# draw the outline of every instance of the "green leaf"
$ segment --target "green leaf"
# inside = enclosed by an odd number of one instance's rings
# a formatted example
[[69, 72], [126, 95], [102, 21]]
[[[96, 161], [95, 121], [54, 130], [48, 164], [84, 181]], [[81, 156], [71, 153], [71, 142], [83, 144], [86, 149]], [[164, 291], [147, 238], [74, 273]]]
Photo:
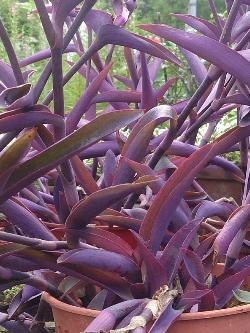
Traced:
[[36, 134], [36, 129], [32, 129], [28, 130], [13, 143], [10, 145], [0, 157], [0, 174], [4, 172], [10, 168], [16, 165], [19, 161], [21, 159], [26, 155]]
[[250, 292], [246, 291], [244, 291], [239, 289], [235, 291], [233, 291], [234, 296], [239, 302], [247, 304], [250, 304]]

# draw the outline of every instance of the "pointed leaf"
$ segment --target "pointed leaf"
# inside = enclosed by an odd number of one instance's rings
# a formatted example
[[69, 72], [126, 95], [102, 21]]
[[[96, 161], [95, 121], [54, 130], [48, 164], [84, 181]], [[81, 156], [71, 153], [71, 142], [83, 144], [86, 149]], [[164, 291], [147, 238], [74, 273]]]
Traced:
[[31, 129], [27, 131], [9, 146], [7, 148], [0, 156], [0, 174], [1, 174], [13, 167], [26, 155], [35, 137], [36, 133], [36, 129]]
[[[177, 116], [170, 106], [161, 105], [149, 110], [133, 128], [122, 150], [121, 155], [134, 161], [139, 162], [144, 158], [146, 151], [154, 130], [156, 126], [165, 121], [171, 119], [173, 126], [176, 122]], [[120, 160], [116, 170], [116, 173], [114, 179], [113, 184], [119, 184], [133, 180], [134, 172], [130, 169], [129, 169], [124, 161]], [[140, 147], [140, 149], [137, 148]]]
[[161, 37], [173, 42], [182, 47], [205, 59], [215, 65], [222, 70], [233, 75], [236, 78], [245, 83], [249, 85], [250, 83], [250, 71], [248, 61], [241, 56], [235, 51], [231, 49], [225, 45], [214, 40], [208, 37], [201, 36], [190, 33], [164, 25], [152, 24], [144, 24], [139, 27], [145, 30], [158, 35]]
[[182, 14], [170, 14], [179, 20], [190, 26], [206, 36], [215, 39], [219, 39], [219, 32], [216, 26], [211, 23], [208, 21], [192, 15]]
[[5, 214], [9, 221], [10, 221], [16, 226], [22, 230], [24, 234], [31, 237], [40, 238], [46, 240], [57, 240], [53, 235], [39, 219], [32, 213], [17, 202], [13, 200], [8, 200], [0, 205], [0, 211]]
[[194, 282], [197, 288], [200, 289], [204, 289], [206, 288], [205, 279], [205, 274], [202, 262], [201, 260], [196, 253], [187, 249], [182, 249], [184, 263], [189, 274], [191, 278]]
[[18, 114], [5, 117], [2, 119], [0, 119], [0, 133], [5, 133], [18, 130], [21, 130], [25, 128], [33, 127], [44, 124], [51, 124], [55, 125], [56, 128], [64, 128], [64, 121], [62, 117], [58, 115], [52, 113], [48, 111], [38, 111], [39, 106], [38, 108], [37, 106], [36, 111], [31, 111], [27, 113]]
[[132, 259], [127, 256], [122, 255], [117, 253], [108, 251], [101, 249], [82, 249], [78, 250], [69, 251], [58, 258], [58, 264], [68, 265], [73, 268], [75, 265], [80, 269], [87, 269], [87, 267], [91, 267], [99, 269], [105, 271], [117, 273], [135, 281], [139, 274], [139, 268]]
[[142, 90], [142, 100], [141, 107], [147, 111], [157, 105], [157, 100], [154, 89], [153, 89], [149, 73], [148, 65], [146, 61], [146, 57], [144, 53], [141, 53], [141, 66]]
[[150, 291], [149, 292], [152, 297], [162, 286], [167, 284], [167, 276], [164, 267], [151, 251], [147, 247], [144, 241], [143, 240], [136, 232], [132, 231], [133, 234], [137, 242], [139, 254], [143, 264], [146, 267], [142, 269], [144, 270], [145, 269], [144, 277], [144, 281], [142, 281], [146, 284], [146, 288]]
[[96, 332], [97, 333], [101, 331], [99, 330], [109, 331], [112, 329], [118, 320], [124, 317], [131, 312], [141, 304], [144, 300], [129, 300], [131, 301], [127, 301], [119, 303], [103, 310], [89, 325], [85, 330], [85, 333], [92, 333]]
[[84, 92], [72, 110], [68, 115], [66, 119], [66, 121], [67, 133], [71, 133], [76, 127], [78, 123], [83, 115], [87, 111], [89, 106], [92, 99], [97, 93], [99, 89], [100, 86], [105, 79], [108, 73], [112, 66], [111, 62], [110, 64], [105, 67], [102, 71], [90, 84]]
[[71, 163], [78, 181], [85, 191], [87, 195], [88, 195], [99, 190], [99, 188], [96, 182], [89, 171], [85, 165], [78, 156], [75, 156], [71, 158]]
[[154, 178], [142, 177], [136, 183], [130, 184], [125, 184], [114, 186], [104, 189], [98, 191], [93, 193], [85, 199], [79, 202], [77, 206], [73, 209], [67, 220], [66, 225], [67, 229], [81, 229], [85, 226], [90, 223], [92, 219], [98, 215], [104, 210], [131, 193], [137, 192], [141, 192], [148, 185], [154, 182]]
[[[29, 65], [51, 57], [51, 50], [49, 49], [45, 49], [23, 59], [19, 61], [20, 67], [24, 67]], [[70, 44], [64, 51], [64, 53], [72, 53], [77, 51], [77, 50], [74, 44]]]
[[191, 52], [181, 47], [179, 47], [180, 50], [186, 59], [189, 65], [192, 72], [195, 77], [197, 84], [200, 85], [203, 81], [205, 78], [207, 74], [207, 70], [205, 66], [202, 62], [198, 56]]
[[213, 289], [215, 295], [216, 301], [216, 309], [220, 309], [225, 306], [226, 303], [231, 299], [233, 295], [233, 291], [238, 289], [244, 280], [244, 279], [248, 277], [250, 273], [250, 268], [246, 268], [241, 271], [224, 279], [223, 280], [223, 281], [217, 284]]
[[217, 256], [224, 255], [226, 252], [230, 244], [240, 229], [245, 230], [248, 225], [250, 216], [250, 205], [247, 205], [240, 207], [228, 220], [216, 238], [214, 244], [214, 249], [215, 253]]
[[[105, 250], [112, 251], [119, 254], [126, 256], [132, 257], [133, 250], [132, 249], [127, 242], [115, 234], [115, 228], [107, 229], [103, 229], [96, 227], [87, 227], [82, 231], [81, 232], [81, 236], [86, 242], [88, 244], [102, 248]], [[117, 218], [119, 218], [118, 215]]]
[[140, 36], [129, 32], [126, 30], [115, 25], [109, 24], [102, 26], [97, 35], [97, 40], [100, 42], [101, 46], [108, 44], [118, 45], [128, 47], [159, 58], [167, 60], [173, 59], [169, 57], [169, 51], [163, 47], [159, 45], [159, 46], [152, 43]]
[[105, 187], [108, 187], [112, 185], [113, 180], [115, 172], [116, 164], [116, 157], [112, 150], [108, 150], [106, 154], [105, 153], [105, 158], [103, 166], [103, 170]]
[[163, 252], [160, 258], [160, 261], [167, 273], [168, 277], [168, 285], [172, 285], [171, 284], [177, 273], [180, 264], [182, 259], [182, 255], [179, 249], [183, 247], [188, 247], [192, 241], [200, 225], [201, 220], [195, 220], [183, 226], [180, 230], [175, 233], [168, 243]]
[[[47, 172], [52, 169], [63, 161], [73, 156], [85, 148], [98, 141], [103, 137], [123, 127], [136, 120], [141, 116], [141, 112], [134, 111], [128, 110], [130, 111], [123, 111], [111, 112], [98, 117], [94, 120], [60, 141], [56, 143], [31, 159], [21, 164], [20, 165], [13, 174], [8, 184], [8, 191], [0, 197], [0, 201], [4, 200], [8, 196], [20, 190], [24, 184], [30, 183]], [[37, 170], [37, 165], [40, 168]]]
[[33, 105], [34, 101], [33, 90], [31, 84], [26, 84], [11, 88], [9, 88], [5, 89], [0, 95], [0, 107], [9, 110], [19, 109], [29, 107]]

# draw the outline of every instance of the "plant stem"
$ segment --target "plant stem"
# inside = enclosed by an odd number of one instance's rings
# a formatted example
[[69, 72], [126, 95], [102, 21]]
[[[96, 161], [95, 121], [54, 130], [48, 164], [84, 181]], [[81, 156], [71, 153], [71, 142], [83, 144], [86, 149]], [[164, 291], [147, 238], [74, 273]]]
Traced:
[[25, 83], [17, 57], [11, 42], [9, 38], [5, 28], [3, 24], [1, 18], [0, 20], [0, 37], [2, 41], [9, 59], [17, 84], [17, 85], [21, 85]]

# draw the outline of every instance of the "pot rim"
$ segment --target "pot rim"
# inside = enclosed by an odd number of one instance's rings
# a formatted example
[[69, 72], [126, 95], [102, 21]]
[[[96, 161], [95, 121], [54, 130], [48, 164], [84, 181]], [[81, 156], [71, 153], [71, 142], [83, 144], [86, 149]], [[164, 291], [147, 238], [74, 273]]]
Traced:
[[42, 297], [42, 299], [46, 301], [52, 308], [57, 308], [61, 310], [76, 314], [83, 315], [95, 318], [100, 312], [101, 311], [89, 309], [82, 307], [73, 306], [63, 302], [55, 298], [48, 293], [47, 292], [43, 292]]
[[[180, 316], [178, 320], [184, 321], [195, 320], [199, 320], [213, 318], [223, 317], [233, 315], [242, 314], [240, 313], [250, 312], [250, 304], [248, 305], [244, 305], [225, 309], [208, 311], [192, 313], [185, 313]], [[93, 310], [81, 307], [82, 308], [67, 304], [54, 298], [46, 292], [43, 292], [42, 298], [50, 305], [55, 308], [61, 309], [61, 310], [80, 315], [83, 315], [91, 317], [95, 317], [101, 312], [97, 310]]]

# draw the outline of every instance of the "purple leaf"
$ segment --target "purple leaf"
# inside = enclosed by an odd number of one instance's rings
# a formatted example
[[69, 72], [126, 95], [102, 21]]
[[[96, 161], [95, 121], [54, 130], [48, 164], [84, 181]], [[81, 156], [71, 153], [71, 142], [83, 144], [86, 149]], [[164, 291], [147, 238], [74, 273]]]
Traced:
[[142, 99], [141, 108], [146, 110], [147, 111], [157, 105], [157, 101], [154, 90], [152, 86], [149, 74], [148, 67], [146, 60], [146, 57], [144, 53], [141, 53], [141, 67], [142, 87]]
[[96, 182], [92, 176], [88, 169], [85, 165], [84, 162], [82, 162], [78, 156], [74, 156], [71, 160], [71, 163], [75, 173], [77, 180], [83, 188], [88, 195], [99, 190], [99, 188]]
[[92, 99], [97, 93], [103, 81], [106, 77], [108, 73], [111, 68], [112, 64], [110, 62], [110, 64], [106, 66], [103, 70], [90, 84], [78, 101], [72, 110], [68, 115], [66, 119], [66, 124], [67, 132], [70, 133], [75, 129], [83, 114], [87, 111], [89, 106]]
[[197, 289], [206, 289], [205, 278], [205, 274], [202, 262], [198, 255], [194, 252], [183, 248], [182, 250], [184, 263], [189, 274], [191, 278], [194, 282], [196, 286]]
[[[139, 177], [145, 176], [146, 175], [157, 176], [156, 172], [151, 169], [150, 167], [145, 164], [142, 164], [131, 160], [126, 158], [127, 157], [123, 157], [124, 160], [127, 164], [130, 167], [136, 172]], [[155, 184], [151, 187], [155, 195], [158, 191], [159, 191], [164, 184], [165, 183], [163, 179], [159, 178], [157, 180], [156, 178]]]
[[205, 255], [206, 255], [213, 245], [214, 241], [217, 236], [217, 234], [212, 234], [212, 235], [206, 238], [205, 240], [201, 241], [201, 242], [195, 250], [195, 252], [202, 260]]
[[131, 89], [135, 88], [134, 87], [132, 80], [131, 80], [128, 78], [124, 76], [118, 75], [113, 75], [113, 77], [122, 83], [127, 87]]
[[211, 293], [211, 290], [209, 289], [205, 289], [201, 290], [189, 291], [183, 293], [179, 302], [178, 303], [178, 308], [183, 308], [192, 307], [192, 306], [201, 302], [202, 298], [207, 296], [207, 295]]
[[19, 201], [25, 205], [28, 209], [39, 217], [46, 221], [47, 220], [48, 220], [54, 223], [60, 223], [60, 222], [57, 215], [53, 211], [48, 208], [34, 202], [30, 200], [24, 199], [26, 198], [18, 197]]
[[[85, 199], [79, 202], [71, 212], [66, 222], [67, 229], [81, 229], [85, 226], [90, 223], [92, 219], [98, 215], [104, 210], [109, 207], [113, 204], [132, 193], [137, 193], [143, 191], [146, 186], [154, 182], [155, 177], [141, 177], [136, 183], [130, 184], [126, 184], [109, 187], [110, 188], [100, 190], [92, 194]], [[71, 243], [71, 238], [68, 232], [67, 240]], [[76, 240], [75, 238], [74, 242], [72, 238], [74, 244]]]
[[116, 102], [133, 103], [140, 103], [141, 101], [142, 96], [141, 92], [133, 91], [118, 91], [112, 90], [114, 91], [107, 91], [97, 95], [92, 99], [91, 103], [98, 103], [109, 102], [110, 104], [114, 104], [112, 103]]
[[180, 50], [186, 59], [189, 65], [193, 75], [194, 75], [197, 83], [199, 85], [202, 83], [205, 78], [207, 74], [207, 70], [205, 66], [202, 62], [198, 56], [191, 52], [181, 47], [179, 47]]
[[124, 56], [126, 60], [128, 69], [128, 71], [133, 82], [133, 88], [136, 89], [139, 81], [139, 78], [136, 66], [134, 59], [134, 55], [132, 53], [131, 49], [126, 47], [124, 49]]
[[120, 152], [120, 147], [117, 142], [113, 141], [108, 141], [106, 142], [101, 142], [97, 144], [95, 144], [90, 147], [79, 153], [79, 157], [84, 160], [85, 159], [93, 158], [98, 157], [104, 157], [106, 153], [109, 149], [112, 150], [115, 155], [118, 155]]
[[103, 166], [104, 181], [105, 187], [108, 187], [112, 185], [115, 172], [116, 164], [116, 157], [112, 150], [108, 150], [105, 156], [105, 158]]
[[16, 80], [14, 75], [13, 72], [12, 67], [0, 60], [0, 78], [4, 85], [9, 88], [11, 87], [15, 87], [16, 85]]
[[200, 219], [198, 218], [207, 219], [205, 218], [216, 216], [222, 218], [223, 220], [227, 220], [237, 207], [232, 201], [232, 203], [228, 202], [223, 199], [221, 199], [214, 202], [206, 201], [204, 201], [197, 206], [194, 210], [193, 213], [195, 214], [195, 218]]
[[[103, 137], [121, 128], [138, 119], [141, 115], [140, 111], [130, 111], [123, 111], [111, 112], [98, 117], [89, 123], [48, 148], [44, 151], [27, 161], [19, 165], [15, 172], [13, 174], [8, 185], [10, 186], [6, 192], [2, 194], [2, 198], [0, 200], [6, 200], [6, 197], [14, 193], [18, 192], [18, 190], [23, 188], [23, 184], [30, 183], [47, 172], [52, 169], [63, 161], [73, 156], [85, 148], [98, 141]], [[37, 165], [39, 165], [39, 169], [37, 170]]]
[[10, 319], [24, 311], [26, 307], [37, 305], [39, 301], [41, 294], [41, 292], [35, 288], [31, 286], [27, 285], [25, 285], [21, 291], [13, 298], [9, 306], [8, 310], [8, 314], [10, 318]]
[[96, 34], [101, 27], [102, 26], [108, 24], [112, 24], [112, 15], [108, 13], [101, 10], [93, 10], [93, 9], [89, 11], [84, 20], [86, 25], [90, 28], [91, 28]]
[[34, 101], [33, 92], [32, 86], [29, 84], [25, 84], [23, 85], [11, 88], [8, 88], [3, 91], [0, 96], [0, 107], [5, 109], [10, 110], [25, 108], [32, 106]]
[[107, 215], [101, 215], [96, 217], [96, 220], [102, 223], [108, 224], [111, 228], [114, 225], [118, 226], [124, 229], [130, 229], [134, 230], [139, 231], [139, 229], [141, 224], [141, 220], [134, 218], [125, 216]]
[[[20, 61], [20, 67], [24, 67], [29, 65], [51, 57], [51, 51], [50, 49], [46, 49], [41, 51], [40, 51], [28, 57], [21, 60]], [[70, 44], [64, 51], [64, 53], [73, 53], [77, 51], [76, 47], [72, 44]]]
[[[178, 79], [179, 78], [175, 77], [171, 79], [170, 79], [165, 83], [157, 90], [156, 91], [156, 96], [158, 101], [159, 101], [163, 98], [165, 94], [169, 89]], [[178, 113], [175, 107], [174, 108], [172, 104], [173, 109], [176, 111], [177, 115]]]
[[[135, 34], [133, 35], [138, 36], [145, 41], [155, 46], [161, 50], [161, 51], [165, 53], [166, 58], [163, 58], [166, 60], [167, 60], [172, 63], [180, 67], [182, 67], [182, 64], [180, 60], [170, 51], [157, 42], [152, 39], [153, 38], [148, 38], [144, 36], [140, 36], [140, 35]], [[161, 56], [157, 58], [163, 59]], [[141, 51], [145, 53], [147, 52]]]
[[170, 14], [179, 20], [187, 24], [201, 33], [206, 36], [217, 40], [219, 39], [219, 32], [216, 26], [204, 19], [199, 18], [195, 16], [185, 14]]
[[[58, 115], [52, 113], [48, 111], [38, 111], [40, 106], [36, 106], [37, 111], [31, 111], [27, 113], [18, 114], [7, 117], [0, 119], [0, 133], [5, 133], [13, 131], [20, 130], [25, 129], [23, 128], [34, 127], [43, 124], [52, 124], [57, 128], [64, 128], [64, 121], [62, 117]], [[41, 105], [41, 109], [43, 110], [44, 109]]]
[[124, 317], [140, 305], [144, 300], [129, 300], [131, 301], [126, 301], [112, 306], [103, 310], [89, 325], [85, 330], [85, 333], [92, 333], [96, 332], [96, 333], [100, 332], [100, 330], [108, 331], [112, 329], [115, 325], [118, 319], [120, 319]]
[[231, 35], [232, 40], [234, 40], [238, 38], [243, 33], [247, 31], [250, 27], [250, 21], [249, 16], [250, 18], [250, 12], [248, 11], [242, 16], [241, 16], [239, 20], [238, 20], [233, 28], [232, 33], [232, 37]]
[[146, 214], [146, 210], [141, 208], [133, 208], [131, 209], [123, 209], [122, 211], [129, 216], [133, 218], [137, 219], [141, 221], [143, 220]]
[[163, 252], [160, 258], [160, 261], [167, 273], [168, 277], [168, 285], [171, 285], [176, 275], [180, 265], [182, 259], [182, 255], [179, 249], [183, 247], [187, 248], [192, 241], [200, 225], [201, 220], [195, 220], [183, 226], [180, 230], [175, 233], [168, 243]]
[[139, 51], [163, 59], [172, 61], [172, 56], [168, 50], [156, 43], [155, 44], [145, 38], [135, 34], [132, 34], [122, 28], [110, 24], [102, 26], [97, 35], [97, 39], [99, 42], [101, 47], [107, 44], [110, 44], [123, 46], [138, 50]]
[[53, 235], [39, 219], [33, 214], [28, 210], [24, 208], [24, 207], [14, 200], [8, 200], [0, 205], [0, 211], [7, 216], [8, 220], [12, 222], [16, 226], [20, 228], [25, 234], [31, 237], [39, 237], [45, 240], [50, 240], [52, 241], [57, 239]]
[[[110, 231], [102, 228], [102, 227], [87, 227], [82, 231], [81, 232], [81, 236], [86, 242], [88, 244], [102, 248], [105, 250], [112, 251], [116, 253], [120, 254], [124, 256], [132, 257], [133, 251], [131, 247], [129, 246], [127, 242], [115, 234], [115, 228], [110, 229]], [[119, 216], [116, 217], [119, 218]]]
[[240, 229], [245, 230], [249, 222], [250, 214], [250, 205], [244, 205], [246, 206], [239, 207], [234, 213], [228, 220], [216, 238], [214, 243], [214, 247], [215, 255], [218, 256], [225, 255], [226, 252], [230, 244]]
[[149, 291], [150, 295], [153, 296], [162, 286], [167, 284], [167, 275], [164, 267], [151, 251], [147, 247], [144, 241], [143, 240], [136, 232], [132, 231], [138, 245], [138, 250], [142, 264], [142, 268], [143, 282], [145, 283], [146, 287]]
[[[143, 222], [140, 232], [145, 240], [150, 240], [151, 247], [156, 251], [158, 250], [165, 230], [169, 223], [175, 210], [178, 206], [183, 196], [184, 192], [188, 189], [197, 173], [201, 171], [207, 164], [213, 158], [219, 153], [233, 145], [249, 135], [249, 127], [241, 127], [243, 128], [236, 127], [223, 136], [218, 139], [212, 144], [208, 144], [198, 150], [182, 163], [179, 167], [168, 180], [164, 186], [155, 197], [153, 202], [151, 205]], [[164, 214], [167, 210], [169, 215]]]
[[[156, 126], [165, 121], [170, 119], [173, 125], [175, 124], [177, 117], [176, 113], [170, 108], [172, 107], [161, 105], [163, 106], [158, 106], [148, 111], [134, 127], [129, 136], [122, 150], [121, 155], [129, 159], [139, 162], [144, 158], [146, 151], [154, 130]], [[129, 169], [124, 161], [120, 160], [118, 165], [114, 179], [113, 184], [119, 184], [133, 180], [134, 172], [130, 169]], [[140, 148], [138, 151], [138, 146]]]
[[223, 281], [217, 284], [213, 289], [216, 301], [216, 308], [219, 309], [223, 308], [228, 301], [232, 298], [234, 290], [238, 289], [244, 280], [244, 279], [248, 277], [250, 273], [250, 268], [246, 268], [241, 271], [224, 279], [223, 280]]
[[89, 267], [99, 269], [103, 271], [112, 272], [117, 273], [128, 278], [133, 281], [136, 281], [139, 275], [139, 268], [132, 259], [127, 256], [113, 252], [108, 251], [101, 249], [83, 249], [75, 250], [69, 251], [58, 258], [58, 263], [64, 265], [74, 268], [74, 266], [77, 266], [79, 270], [87, 270]]
[[[8, 332], [15, 333], [27, 333], [29, 330], [31, 323], [32, 322], [27, 320], [20, 322], [22, 321], [10, 320], [8, 321], [6, 321], [0, 325], [5, 328]], [[43, 333], [45, 333], [44, 331]]]
[[233, 75], [235, 77], [241, 81], [249, 85], [250, 83], [250, 72], [248, 62], [241, 56], [235, 51], [231, 49], [225, 45], [214, 40], [208, 37], [201, 36], [190, 33], [164, 25], [150, 24], [144, 24], [139, 27], [145, 30], [158, 35], [161, 37], [173, 42], [182, 47], [205, 59], [215, 65], [222, 70]]

